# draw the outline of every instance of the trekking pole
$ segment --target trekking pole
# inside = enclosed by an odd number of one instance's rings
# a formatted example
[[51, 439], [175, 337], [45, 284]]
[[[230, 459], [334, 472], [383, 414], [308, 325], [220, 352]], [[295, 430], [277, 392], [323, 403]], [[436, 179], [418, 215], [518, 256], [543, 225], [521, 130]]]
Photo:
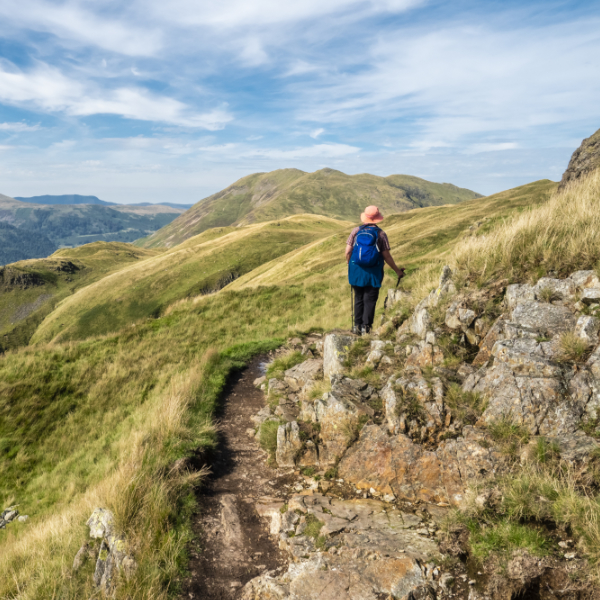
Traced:
[[[384, 301], [384, 309], [381, 318], [381, 325], [383, 325], [387, 308], [389, 295], [388, 297], [387, 295]], [[397, 289], [403, 276], [404, 276], [404, 273], [398, 277], [397, 282], [394, 289], [395, 290]], [[401, 270], [404, 271], [404, 269]]]
[[350, 286], [351, 296], [351, 318], [352, 320], [351, 331], [354, 332], [355, 323], [354, 308], [354, 291], [352, 286]]

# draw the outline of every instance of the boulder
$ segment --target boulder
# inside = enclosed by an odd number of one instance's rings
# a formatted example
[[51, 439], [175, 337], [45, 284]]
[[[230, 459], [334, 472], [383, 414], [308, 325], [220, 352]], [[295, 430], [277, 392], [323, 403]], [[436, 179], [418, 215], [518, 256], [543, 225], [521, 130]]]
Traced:
[[333, 375], [342, 373], [344, 368], [343, 365], [352, 344], [356, 341], [357, 337], [350, 335], [330, 334], [325, 337], [323, 352], [323, 369], [325, 378]]
[[569, 279], [571, 279], [574, 283], [578, 289], [582, 290], [586, 288], [590, 288], [600, 287], [600, 280], [597, 275], [595, 271], [591, 270], [586, 270], [584, 271], [577, 271], [570, 275]]
[[583, 290], [580, 300], [583, 304], [588, 305], [596, 304], [600, 303], [600, 287], [594, 287], [592, 288], [587, 288]]
[[353, 440], [360, 415], [372, 416], [373, 412], [371, 408], [354, 402], [349, 397], [341, 396], [338, 391], [332, 392], [324, 395], [322, 399], [317, 399], [314, 404], [316, 418], [321, 426], [321, 438], [327, 454], [326, 459], [331, 464], [341, 457], [346, 449]]
[[533, 287], [528, 284], [512, 284], [507, 287], [505, 295], [505, 305], [510, 310], [514, 309], [521, 302], [531, 301], [535, 299], [535, 293]]
[[387, 296], [387, 308], [390, 308], [404, 300], [409, 300], [411, 296], [410, 292], [405, 291], [401, 289], [395, 288], [397, 289], [389, 288]]
[[86, 523], [90, 530], [90, 537], [92, 538], [99, 539], [112, 534], [114, 529], [114, 515], [110, 510], [102, 508], [96, 508]]
[[516, 305], [512, 312], [512, 321], [521, 326], [531, 328], [551, 336], [573, 330], [576, 323], [576, 318], [570, 310], [563, 306], [556, 306], [551, 304], [532, 301], [525, 301]]
[[285, 371], [284, 376], [285, 381], [293, 391], [298, 391], [308, 383], [322, 378], [323, 374], [323, 359], [309, 359]]
[[340, 476], [360, 489], [373, 489], [382, 494], [394, 494], [397, 498], [413, 501], [418, 500], [431, 503], [445, 503], [460, 504], [464, 490], [470, 480], [470, 474], [479, 476], [483, 473], [494, 472], [496, 457], [492, 451], [479, 443], [476, 438], [470, 439], [460, 438], [441, 444], [437, 451], [426, 450], [419, 444], [415, 444], [405, 435], [389, 436], [385, 428], [374, 425], [366, 425], [362, 431], [359, 441], [347, 451], [337, 467]]
[[591, 316], [581, 315], [577, 321], [575, 328], [575, 334], [590, 345], [597, 345], [599, 340], [598, 331], [600, 327], [600, 321], [596, 318]]
[[576, 284], [570, 279], [557, 279], [544, 277], [540, 279], [534, 287], [534, 294], [536, 299], [543, 300], [546, 294], [551, 295], [552, 300], [573, 300], [576, 296]]
[[299, 434], [299, 428], [296, 420], [288, 423], [280, 425], [278, 429], [277, 436], [276, 463], [280, 467], [294, 467], [298, 455], [302, 448], [302, 443]]

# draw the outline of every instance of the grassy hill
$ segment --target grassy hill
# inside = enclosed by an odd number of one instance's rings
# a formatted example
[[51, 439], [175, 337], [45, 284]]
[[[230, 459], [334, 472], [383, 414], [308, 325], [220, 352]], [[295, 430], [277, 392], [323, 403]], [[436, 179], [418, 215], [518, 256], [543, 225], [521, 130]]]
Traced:
[[[117, 598], [166, 598], [185, 562], [185, 548], [190, 535], [189, 516], [194, 504], [189, 491], [198, 477], [172, 468], [175, 460], [214, 443], [213, 412], [228, 374], [255, 354], [278, 345], [284, 337], [316, 327], [329, 328], [349, 326], [349, 298], [342, 244], [351, 224], [313, 216], [301, 216], [239, 228], [212, 229], [170, 250], [113, 273], [64, 300], [36, 332], [38, 344], [7, 353], [0, 360], [0, 505], [20, 504], [20, 510], [31, 515], [31, 522], [0, 531], [0, 571], [13, 575], [0, 579], [0, 598], [92, 598], [91, 576], [95, 566], [89, 562], [77, 575], [69, 567], [87, 532], [84, 523], [94, 506], [105, 506], [115, 512], [119, 528], [126, 532], [140, 566], [133, 579], [120, 588]], [[512, 238], [511, 217], [517, 216], [517, 251], [527, 251], [521, 240], [538, 240], [534, 258], [536, 273], [556, 267], [547, 222], [564, 222], [564, 206], [549, 199], [558, 184], [542, 181], [476, 201], [450, 206], [426, 208], [388, 217], [384, 223], [397, 262], [412, 268], [403, 286], [413, 289], [415, 302], [439, 274], [440, 262], [459, 260], [474, 271], [501, 266], [501, 251]], [[586, 253], [568, 263], [591, 268], [599, 247], [594, 222], [584, 238]], [[244, 267], [248, 256], [255, 266], [218, 293], [202, 294], [235, 266]], [[589, 223], [589, 215], [578, 208], [568, 224], [578, 232], [575, 221]], [[522, 220], [537, 228], [535, 235], [523, 236]], [[272, 240], [264, 252], [257, 240]], [[158, 306], [161, 317], [147, 319]], [[388, 275], [385, 286], [396, 282]]]
[[347, 230], [351, 224], [325, 217], [304, 215], [238, 228], [216, 228], [205, 232], [164, 253], [122, 270], [80, 291], [63, 302], [44, 322], [36, 332], [32, 341], [63, 341], [116, 331], [141, 319], [160, 316], [171, 303], [178, 300], [210, 293], [219, 289], [236, 278], [268, 262], [316, 240], [324, 238], [342, 229]]
[[46, 315], [50, 313], [59, 301], [83, 287], [88, 285], [110, 273], [132, 263], [157, 255], [156, 251], [136, 248], [128, 244], [118, 243], [95, 242], [78, 248], [59, 250], [47, 258], [20, 261], [0, 269], [0, 351], [25, 345]]
[[[54, 250], [58, 247], [72, 247], [96, 241], [131, 242], [163, 227], [183, 212], [183, 209], [159, 205], [147, 206], [109, 206], [85, 204], [69, 205], [64, 204], [48, 205], [22, 202], [0, 194], [0, 223], [5, 223], [21, 229], [35, 232], [49, 239], [54, 245]], [[32, 257], [23, 250], [23, 254], [14, 260], [18, 260]]]
[[334, 169], [323, 169], [310, 174], [296, 169], [283, 169], [267, 173], [258, 173], [242, 178], [224, 190], [201, 201], [170, 224], [137, 244], [146, 247], [171, 247], [210, 228], [269, 221], [295, 214], [319, 214], [355, 222], [366, 205], [376, 204], [385, 214], [398, 213], [420, 207], [453, 204], [482, 196], [474, 192], [445, 183], [437, 184], [415, 177], [404, 175], [393, 175], [386, 177], [364, 174], [350, 176]]

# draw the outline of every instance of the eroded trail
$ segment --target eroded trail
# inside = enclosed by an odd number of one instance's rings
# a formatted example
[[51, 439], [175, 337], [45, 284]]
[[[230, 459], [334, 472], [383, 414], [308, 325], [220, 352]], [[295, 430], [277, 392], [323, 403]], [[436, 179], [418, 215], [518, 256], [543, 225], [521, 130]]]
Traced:
[[282, 570], [286, 562], [275, 541], [269, 537], [267, 527], [260, 520], [254, 508], [257, 499], [264, 496], [279, 497], [278, 487], [283, 483], [265, 464], [265, 458], [256, 441], [246, 431], [254, 426], [250, 418], [264, 406], [264, 394], [253, 386], [253, 381], [262, 375], [260, 358], [256, 358], [245, 370], [233, 378], [225, 392], [220, 416], [221, 438], [218, 451], [212, 464], [212, 476], [199, 493], [200, 510], [194, 521], [194, 530], [200, 546], [191, 550], [190, 570], [192, 576], [184, 582], [182, 597], [209, 600], [228, 600], [236, 598], [245, 583], [266, 571]]

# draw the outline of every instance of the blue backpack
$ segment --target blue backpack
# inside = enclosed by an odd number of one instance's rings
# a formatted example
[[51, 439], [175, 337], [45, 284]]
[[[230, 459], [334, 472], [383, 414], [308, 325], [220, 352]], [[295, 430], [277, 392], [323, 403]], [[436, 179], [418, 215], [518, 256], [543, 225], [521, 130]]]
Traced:
[[377, 226], [371, 225], [361, 225], [357, 233], [351, 257], [352, 262], [362, 267], [373, 267], [378, 263], [380, 254], [379, 250], [377, 246], [378, 237], [380, 230]]

